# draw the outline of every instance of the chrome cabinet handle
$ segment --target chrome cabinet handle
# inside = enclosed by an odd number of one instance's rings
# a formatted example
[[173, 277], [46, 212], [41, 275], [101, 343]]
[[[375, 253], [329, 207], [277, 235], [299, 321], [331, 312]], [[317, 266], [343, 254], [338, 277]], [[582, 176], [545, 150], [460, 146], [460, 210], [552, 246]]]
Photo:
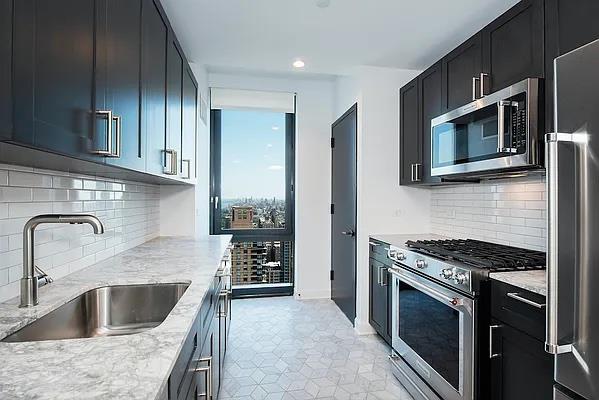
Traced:
[[479, 97], [478, 92], [480, 85], [480, 78], [478, 77], [473, 77], [472, 80], [472, 100], [474, 101], [478, 99]]
[[355, 231], [354, 231], [350, 229], [351, 230], [346, 231], [342, 231], [341, 234], [347, 236], [354, 237], [355, 235]]
[[493, 350], [493, 333], [495, 329], [501, 328], [501, 325], [490, 325], [489, 328], [489, 359], [492, 359], [497, 358], [501, 356], [501, 353], [494, 353]]
[[382, 287], [384, 287], [388, 286], [388, 283], [386, 279], [385, 280], [385, 276], [387, 269], [387, 267], [379, 267], [378, 272], [379, 281], [379, 285]]
[[218, 317], [221, 318], [227, 318], [227, 317], [229, 313], [229, 308], [228, 301], [229, 291], [226, 289], [222, 289], [219, 295], [219, 299], [224, 297], [223, 301], [224, 305], [224, 311], [219, 313]]
[[376, 247], [381, 245], [380, 244], [375, 242], [369, 241], [369, 245]]
[[204, 357], [206, 358], [201, 358], [197, 360], [198, 363], [205, 362], [208, 364], [204, 367], [196, 367], [193, 372], [202, 372], [206, 374], [206, 389], [207, 389], [205, 393], [198, 393], [198, 399], [201, 395], [207, 399], [205, 400], [211, 400], [213, 396], [212, 380], [213, 376], [212, 365], [212, 357]]
[[93, 154], [108, 156], [113, 156], [112, 129], [112, 121], [114, 120], [112, 110], [97, 110], [95, 113], [96, 115], [105, 116], [107, 121], [106, 128], [106, 149], [104, 150], [99, 149], [90, 151]]
[[187, 174], [181, 178], [184, 179], [190, 179], [191, 177], [191, 160], [189, 159], [182, 159], [181, 162], [182, 166], [185, 162], [187, 165]]
[[163, 172], [168, 175], [177, 175], [178, 173], [177, 151], [173, 149], [165, 149], [164, 152], [166, 156], [166, 164]]
[[489, 74], [480, 72], [480, 77], [479, 79], [480, 83], [480, 97], [483, 97], [487, 95], [488, 93], [485, 83], [489, 81]]
[[544, 309], [546, 306], [546, 304], [541, 304], [525, 298], [523, 297], [518, 293], [507, 293], [507, 296], [514, 299], [539, 309]]
[[420, 163], [414, 163], [412, 164], [411, 165], [411, 181], [414, 182], [418, 182], [421, 180], [419, 172], [421, 165]]
[[119, 158], [121, 157], [122, 139], [122, 117], [120, 116], [114, 116], [113, 119], [116, 123], [115, 149], [114, 152], [108, 157]]

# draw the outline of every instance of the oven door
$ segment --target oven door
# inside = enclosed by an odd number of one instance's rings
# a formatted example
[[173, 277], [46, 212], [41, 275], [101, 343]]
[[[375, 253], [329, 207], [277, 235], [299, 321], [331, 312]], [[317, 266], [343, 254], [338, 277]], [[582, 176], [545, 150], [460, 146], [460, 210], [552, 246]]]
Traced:
[[393, 277], [392, 286], [392, 347], [419, 375], [435, 391], [445, 400], [472, 400], [474, 391], [474, 324], [475, 300], [467, 297], [407, 270], [396, 266], [389, 269]]

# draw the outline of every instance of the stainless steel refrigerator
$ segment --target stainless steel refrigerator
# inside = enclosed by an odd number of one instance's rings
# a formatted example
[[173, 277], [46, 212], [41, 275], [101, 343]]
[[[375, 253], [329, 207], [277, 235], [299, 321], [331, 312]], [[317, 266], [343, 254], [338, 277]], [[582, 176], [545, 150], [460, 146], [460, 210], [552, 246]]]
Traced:
[[555, 112], [554, 119], [555, 133], [549, 133], [546, 137], [548, 200], [548, 294], [546, 351], [555, 354], [555, 400], [578, 399], [594, 400], [599, 398], [599, 40], [557, 58], [554, 63], [555, 77]]

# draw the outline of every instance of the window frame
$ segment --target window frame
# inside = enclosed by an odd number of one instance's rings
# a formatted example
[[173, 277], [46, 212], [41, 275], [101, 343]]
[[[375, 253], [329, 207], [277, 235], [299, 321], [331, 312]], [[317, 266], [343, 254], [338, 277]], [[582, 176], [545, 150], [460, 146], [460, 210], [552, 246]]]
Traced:
[[251, 240], [258, 237], [262, 238], [268, 237], [274, 240], [280, 237], [289, 237], [294, 235], [295, 194], [294, 186], [295, 174], [295, 154], [294, 150], [295, 142], [296, 118], [295, 113], [285, 113], [285, 207], [285, 229], [256, 228], [252, 229], [222, 229], [221, 220], [222, 191], [221, 182], [221, 135], [221, 118], [222, 109], [210, 109], [210, 116], [210, 230], [210, 234], [218, 235], [229, 234], [234, 235], [238, 241], [242, 239]]

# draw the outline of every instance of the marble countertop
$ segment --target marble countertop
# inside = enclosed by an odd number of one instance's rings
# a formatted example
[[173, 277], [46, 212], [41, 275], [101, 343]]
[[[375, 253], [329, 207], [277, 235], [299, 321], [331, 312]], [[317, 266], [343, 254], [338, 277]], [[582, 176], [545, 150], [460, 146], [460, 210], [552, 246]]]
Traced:
[[0, 339], [62, 305], [82, 293], [94, 288], [107, 285], [182, 282], [191, 282], [189, 287], [164, 322], [156, 328], [135, 335], [17, 343], [0, 343], [0, 396], [3, 400], [20, 399], [154, 399], [165, 390], [171, 370], [200, 307], [202, 299], [214, 276], [232, 236], [208, 236], [201, 238], [162, 237], [150, 241], [68, 276], [40, 289], [38, 306], [28, 309], [18, 308], [18, 298], [0, 304]]
[[505, 272], [491, 273], [490, 276], [493, 279], [510, 284], [517, 287], [539, 294], [545, 296], [547, 295], [546, 272], [545, 270], [537, 270], [535, 271], [527, 271]]

